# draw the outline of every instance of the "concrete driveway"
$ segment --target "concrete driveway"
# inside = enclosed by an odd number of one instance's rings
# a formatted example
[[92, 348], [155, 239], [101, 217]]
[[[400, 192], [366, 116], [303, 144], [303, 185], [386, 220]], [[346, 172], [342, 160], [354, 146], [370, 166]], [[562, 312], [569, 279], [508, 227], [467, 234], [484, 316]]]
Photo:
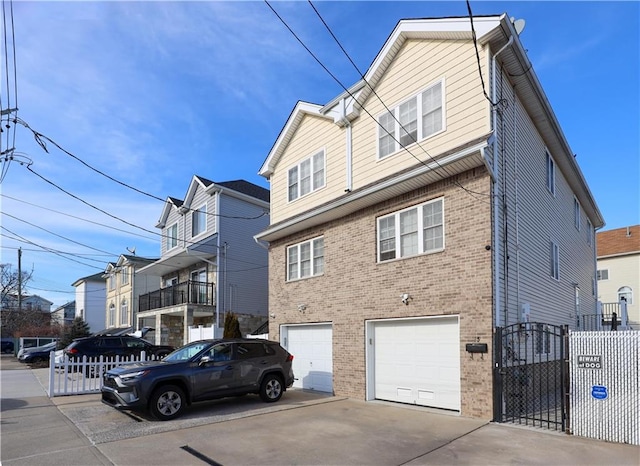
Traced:
[[[71, 426], [67, 433], [45, 431], [45, 435], [57, 435], [62, 440], [71, 438], [76, 433], [87, 442], [76, 441], [68, 446], [51, 441], [43, 442], [43, 432], [24, 428], [33, 411], [33, 401], [42, 399], [42, 387], [21, 387], [11, 390], [15, 410], [3, 401], [3, 409], [2, 444], [2, 465], [60, 464], [170, 465], [443, 465], [639, 465], [640, 447], [607, 443], [545, 431], [484, 422], [403, 405], [361, 401], [296, 390], [288, 391], [278, 403], [266, 404], [254, 395], [199, 404], [177, 420], [166, 422], [153, 421], [145, 416], [129, 415], [101, 404], [99, 394], [53, 398], [51, 408]], [[40, 385], [37, 377], [20, 377], [22, 385], [31, 380]], [[2, 366], [2, 383], [12, 381]], [[28, 455], [21, 456], [19, 445], [29, 446]], [[18, 392], [23, 393], [24, 405], [15, 397]], [[4, 415], [11, 413], [11, 423], [6, 425]], [[29, 371], [39, 376], [44, 369]]]

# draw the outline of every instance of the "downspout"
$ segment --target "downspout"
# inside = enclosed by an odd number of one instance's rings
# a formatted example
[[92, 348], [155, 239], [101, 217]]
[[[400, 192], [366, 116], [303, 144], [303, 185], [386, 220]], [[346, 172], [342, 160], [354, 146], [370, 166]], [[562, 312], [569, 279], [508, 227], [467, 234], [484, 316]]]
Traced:
[[352, 128], [351, 124], [349, 120], [346, 116], [346, 100], [342, 98], [341, 118], [341, 122], [345, 125], [346, 131], [346, 139], [345, 143], [346, 153], [346, 185], [345, 192], [350, 193], [353, 187], [352, 172]]
[[[495, 323], [496, 327], [503, 325], [501, 317], [501, 292], [499, 276], [499, 265], [500, 238], [498, 224], [499, 226], [499, 203], [500, 195], [499, 177], [496, 170], [494, 180], [493, 207], [493, 237], [493, 248], [494, 290], [495, 312]], [[493, 165], [495, 171], [498, 167], [498, 153], [497, 114], [496, 104], [491, 101], [492, 109], [492, 118], [494, 139], [493, 150]], [[491, 64], [492, 68], [492, 99], [496, 97], [496, 58], [500, 53], [513, 43], [513, 35], [506, 44], [493, 55]]]
[[519, 316], [518, 321], [523, 321], [522, 316], [519, 308], [521, 304], [520, 303], [520, 249], [519, 226], [519, 177], [517, 135], [517, 131], [518, 127], [517, 122], [517, 112], [518, 100], [514, 87], [513, 92], [514, 112], [514, 164], [515, 188], [515, 218], [516, 252], [516, 305], [519, 307], [517, 311]]

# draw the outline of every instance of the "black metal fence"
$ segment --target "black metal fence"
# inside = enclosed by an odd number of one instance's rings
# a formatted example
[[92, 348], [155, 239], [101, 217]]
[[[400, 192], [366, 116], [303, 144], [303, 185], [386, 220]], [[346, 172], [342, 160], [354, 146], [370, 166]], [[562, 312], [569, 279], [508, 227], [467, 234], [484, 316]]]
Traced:
[[496, 328], [494, 347], [496, 364], [494, 376], [494, 420], [498, 422], [507, 422], [564, 431], [567, 429], [568, 397], [567, 337], [568, 327], [535, 322]]
[[139, 296], [139, 312], [141, 312], [183, 304], [191, 304], [214, 305], [215, 296], [213, 283], [193, 281], [190, 280], [145, 294]]

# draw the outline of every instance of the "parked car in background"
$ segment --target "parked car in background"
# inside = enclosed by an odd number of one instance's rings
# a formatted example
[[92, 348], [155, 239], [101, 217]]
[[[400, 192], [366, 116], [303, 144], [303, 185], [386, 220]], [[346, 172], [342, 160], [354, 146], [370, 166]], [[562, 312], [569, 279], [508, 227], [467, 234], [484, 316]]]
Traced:
[[153, 355], [161, 358], [172, 352], [175, 348], [171, 346], [163, 345], [155, 345], [141, 338], [130, 336], [109, 336], [100, 335], [76, 339], [64, 349], [64, 353], [71, 359], [79, 359], [85, 356], [89, 357], [106, 356], [105, 357], [139, 355], [143, 351], [148, 355]]
[[55, 341], [42, 346], [24, 349], [24, 351], [19, 355], [18, 360], [23, 363], [31, 364], [44, 363], [48, 363], [50, 358], [50, 352], [56, 350], [57, 341], [56, 343]]
[[12, 341], [5, 340], [1, 341], [1, 349], [2, 353], [13, 353], [15, 348], [14, 343], [13, 341]]
[[156, 419], [163, 420], [173, 419], [181, 414], [187, 405], [195, 402], [251, 393], [259, 394], [264, 402], [277, 402], [284, 392], [294, 381], [292, 366], [293, 356], [276, 342], [258, 339], [218, 339], [193, 342], [178, 349], [160, 361], [152, 361], [121, 366], [107, 371], [104, 375], [101, 390], [103, 403], [119, 409], [149, 411]]

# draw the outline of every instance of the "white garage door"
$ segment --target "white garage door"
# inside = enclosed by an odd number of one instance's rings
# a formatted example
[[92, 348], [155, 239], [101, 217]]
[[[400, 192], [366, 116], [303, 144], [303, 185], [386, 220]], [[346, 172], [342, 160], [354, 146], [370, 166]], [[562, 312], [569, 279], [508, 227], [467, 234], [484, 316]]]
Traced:
[[294, 357], [293, 362], [293, 368], [295, 379], [293, 387], [333, 393], [333, 385], [332, 336], [332, 324], [315, 325], [290, 326], [284, 327], [283, 335], [286, 339], [285, 346]]
[[375, 322], [373, 326], [374, 340], [374, 372], [375, 398], [385, 400], [456, 410], [460, 410], [460, 343], [458, 318], [445, 318], [415, 319]]

